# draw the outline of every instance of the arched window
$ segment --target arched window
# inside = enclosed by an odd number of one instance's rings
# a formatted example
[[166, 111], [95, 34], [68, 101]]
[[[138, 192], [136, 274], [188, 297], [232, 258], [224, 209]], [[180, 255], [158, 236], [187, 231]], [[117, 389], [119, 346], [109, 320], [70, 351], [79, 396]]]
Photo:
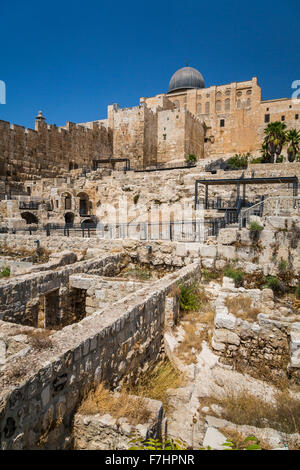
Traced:
[[239, 98], [237, 101], [237, 108], [241, 108], [241, 101]]
[[198, 103], [197, 106], [197, 114], [201, 114], [202, 110], [202, 106], [201, 103]]
[[247, 101], [247, 107], [251, 107], [251, 98], [248, 98]]
[[227, 98], [225, 101], [225, 111], [230, 111], [230, 98]]
[[211, 103], [207, 102], [205, 104], [205, 114], [209, 114], [210, 112], [210, 104]]
[[217, 100], [216, 103], [216, 111], [219, 112], [220, 112], [222, 108], [222, 104], [220, 100]]

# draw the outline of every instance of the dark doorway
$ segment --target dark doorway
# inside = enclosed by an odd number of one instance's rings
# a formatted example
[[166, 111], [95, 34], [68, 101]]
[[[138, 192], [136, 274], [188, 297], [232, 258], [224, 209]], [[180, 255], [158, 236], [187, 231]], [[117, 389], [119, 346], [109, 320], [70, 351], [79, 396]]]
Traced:
[[65, 215], [65, 221], [66, 225], [70, 226], [68, 227], [73, 227], [74, 221], [74, 214], [71, 212], [67, 212]]
[[59, 327], [60, 323], [59, 300], [59, 289], [57, 289], [45, 295], [44, 314], [44, 320], [45, 328], [55, 329], [55, 328]]
[[26, 224], [38, 224], [38, 220], [37, 215], [36, 217], [33, 213], [27, 212], [23, 212], [22, 214], [21, 212], [21, 217], [26, 220]]

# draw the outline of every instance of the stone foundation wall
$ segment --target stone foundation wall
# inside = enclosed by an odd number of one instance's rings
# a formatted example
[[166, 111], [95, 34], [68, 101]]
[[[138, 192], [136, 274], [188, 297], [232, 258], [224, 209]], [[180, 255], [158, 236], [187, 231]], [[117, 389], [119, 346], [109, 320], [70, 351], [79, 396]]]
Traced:
[[[291, 318], [280, 320], [273, 319], [271, 315], [263, 313], [264, 306], [272, 306], [273, 315], [277, 315], [273, 300], [273, 292], [269, 289], [253, 289], [235, 288], [232, 279], [223, 277], [223, 287], [216, 301], [216, 306], [214, 322], [214, 332], [212, 340], [212, 346], [216, 353], [222, 356], [224, 363], [234, 365], [238, 370], [257, 369], [261, 377], [268, 373], [274, 373], [283, 377], [291, 376], [298, 383], [300, 362], [295, 358], [299, 356], [299, 348], [293, 360], [292, 354], [296, 352], [299, 338], [300, 323]], [[252, 321], [247, 321], [233, 314], [226, 305], [226, 297], [232, 298], [239, 297], [247, 297], [252, 300], [252, 307], [258, 307], [262, 312], [257, 314], [257, 318]], [[294, 345], [291, 345], [291, 332], [295, 333], [295, 338]]]
[[[68, 287], [70, 275], [78, 273], [86, 273], [104, 275], [117, 274], [123, 266], [124, 256], [120, 254], [116, 254], [111, 256], [103, 257], [101, 259], [78, 262], [54, 271], [47, 271], [40, 273], [28, 274], [13, 278], [0, 281], [0, 295], [2, 302], [0, 308], [0, 319], [30, 326], [37, 326], [38, 318], [39, 305], [41, 297], [46, 295], [57, 289], [64, 289]], [[63, 310], [64, 305], [68, 302], [68, 297], [59, 308]]]
[[0, 417], [1, 449], [33, 449], [37, 448], [60, 449], [70, 444], [69, 436], [74, 412], [84, 393], [94, 382], [104, 381], [114, 388], [126, 380], [137, 380], [141, 372], [146, 370], [152, 362], [158, 359], [162, 348], [166, 298], [177, 283], [191, 279], [199, 273], [199, 264], [195, 263], [157, 281], [153, 284], [128, 296], [126, 306], [122, 300], [114, 304], [114, 308], [95, 313], [76, 324], [68, 326], [57, 332], [52, 337], [54, 347], [50, 350], [35, 352], [31, 350], [26, 356], [14, 362], [14, 367], [28, 367], [22, 374], [22, 382], [18, 383], [17, 378], [8, 378], [4, 372], [0, 378], [0, 398], [1, 408]]

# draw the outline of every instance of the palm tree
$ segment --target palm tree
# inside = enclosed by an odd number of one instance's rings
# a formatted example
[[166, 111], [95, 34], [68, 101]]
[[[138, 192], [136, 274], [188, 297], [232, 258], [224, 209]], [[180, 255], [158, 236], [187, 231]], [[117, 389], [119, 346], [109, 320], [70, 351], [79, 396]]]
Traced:
[[290, 129], [286, 134], [286, 141], [288, 144], [287, 155], [288, 153], [288, 161], [292, 163], [295, 159], [300, 149], [300, 132], [295, 129]]
[[270, 162], [274, 164], [275, 154], [277, 159], [281, 153], [284, 144], [286, 140], [286, 124], [280, 121], [276, 121], [268, 124], [264, 131], [265, 135], [264, 141], [267, 152], [270, 156]]

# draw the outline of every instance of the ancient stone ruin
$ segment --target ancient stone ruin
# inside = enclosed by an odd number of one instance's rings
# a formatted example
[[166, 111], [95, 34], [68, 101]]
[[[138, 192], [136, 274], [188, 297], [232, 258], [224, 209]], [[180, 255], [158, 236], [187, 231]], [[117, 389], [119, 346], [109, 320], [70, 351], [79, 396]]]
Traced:
[[287, 125], [299, 128], [298, 115], [300, 104], [284, 100], [262, 101], [257, 79], [205, 89], [202, 74], [184, 70], [171, 79], [169, 93], [142, 99], [138, 107], [122, 109], [115, 104], [108, 107], [108, 118], [90, 123], [68, 124], [62, 128], [47, 125], [42, 113], [37, 114], [35, 131], [0, 122], [0, 449], [127, 449], [135, 445], [143, 448], [150, 437], [161, 442], [180, 440], [182, 449], [222, 448], [227, 438], [240, 447], [248, 436], [253, 434], [264, 448], [300, 449], [300, 199], [298, 195], [299, 161], [255, 162], [249, 157], [244, 169], [220, 165], [238, 151], [258, 156], [269, 114], [274, 122], [283, 114]]

